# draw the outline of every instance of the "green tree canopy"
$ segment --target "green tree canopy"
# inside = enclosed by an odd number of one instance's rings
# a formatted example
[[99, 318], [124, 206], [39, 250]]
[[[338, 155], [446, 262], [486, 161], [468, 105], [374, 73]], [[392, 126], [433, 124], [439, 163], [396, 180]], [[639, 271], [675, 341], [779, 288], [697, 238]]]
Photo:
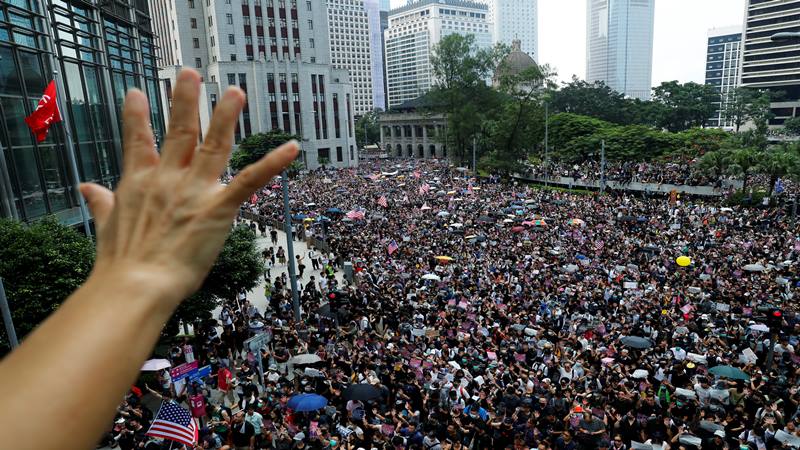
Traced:
[[379, 144], [380, 142], [380, 129], [378, 121], [380, 110], [375, 110], [367, 113], [361, 117], [359, 119], [355, 124], [355, 133], [357, 144], [360, 148], [370, 145]]
[[592, 83], [573, 77], [572, 82], [563, 84], [559, 90], [553, 92], [549, 103], [553, 112], [569, 113], [587, 116], [622, 125], [649, 123], [648, 103], [633, 99], [626, 99], [624, 95], [615, 91], [601, 81], [596, 81]]
[[251, 164], [259, 160], [273, 149], [292, 139], [301, 140], [299, 136], [286, 133], [280, 130], [273, 130], [267, 133], [260, 133], [249, 136], [242, 140], [237, 148], [232, 155], [229, 164], [232, 170], [238, 171]]
[[575, 139], [594, 135], [605, 129], [613, 127], [613, 124], [596, 118], [570, 113], [560, 113], [549, 117], [549, 145], [557, 153], [564, 148]]
[[664, 82], [653, 90], [653, 102], [658, 106], [655, 124], [673, 132], [682, 131], [694, 127], [704, 127], [717, 108], [715, 102], [719, 101], [720, 96], [713, 86], [691, 82], [681, 84], [676, 81]]
[[769, 180], [768, 191], [767, 195], [771, 196], [773, 192], [775, 184], [779, 178], [783, 178], [789, 175], [797, 175], [800, 170], [800, 156], [796, 150], [797, 147], [789, 144], [784, 144], [780, 146], [769, 150], [761, 154], [757, 165], [757, 170], [762, 173], [768, 176]]
[[[29, 225], [9, 220], [0, 220], [0, 276], [3, 280], [17, 334], [20, 340], [31, 331], [50, 314], [58, 308], [64, 300], [84, 282], [91, 270], [96, 255], [93, 241], [72, 228], [58, 223], [55, 219], [49, 218]], [[8, 350], [8, 341], [3, 331], [4, 340], [0, 341], [0, 353]]]

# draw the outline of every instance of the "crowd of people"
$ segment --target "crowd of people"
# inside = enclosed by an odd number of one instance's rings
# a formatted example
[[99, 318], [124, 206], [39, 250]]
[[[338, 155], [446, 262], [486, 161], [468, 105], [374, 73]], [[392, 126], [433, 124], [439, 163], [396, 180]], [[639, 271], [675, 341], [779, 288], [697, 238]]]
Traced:
[[[285, 256], [268, 251], [267, 307], [260, 310], [243, 297], [229, 301], [214, 320], [196, 324], [194, 336], [170, 354], [174, 366], [193, 359], [211, 366], [211, 375], [177, 389], [166, 374], [149, 390], [192, 411], [200, 424], [198, 449], [554, 449], [797, 449], [800, 433], [797, 295], [800, 288], [800, 230], [782, 208], [724, 208], [718, 201], [676, 197], [644, 197], [622, 192], [582, 194], [544, 190], [521, 184], [474, 178], [442, 162], [390, 161], [300, 175], [289, 183], [298, 240], [310, 235], [323, 242], [303, 264], [315, 277], [299, 286], [300, 321], [295, 320]], [[154, 413], [142, 405], [148, 389], [128, 395], [107, 442], [127, 448], [181, 448], [143, 435]], [[263, 191], [242, 211], [269, 235], [269, 224], [284, 219], [277, 185]], [[255, 353], [245, 347], [245, 339], [263, 331], [272, 338]], [[299, 393], [325, 400], [309, 409], [291, 406]], [[640, 165], [619, 169], [621, 174], [643, 173]], [[354, 385], [371, 395], [355, 396]]]

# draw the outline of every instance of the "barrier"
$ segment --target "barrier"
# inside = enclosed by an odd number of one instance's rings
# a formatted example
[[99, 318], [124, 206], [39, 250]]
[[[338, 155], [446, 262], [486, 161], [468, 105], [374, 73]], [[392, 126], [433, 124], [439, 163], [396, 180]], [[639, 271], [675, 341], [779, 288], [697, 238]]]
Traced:
[[[682, 194], [713, 197], [723, 196], [726, 192], [735, 189], [741, 189], [742, 184], [741, 180], [723, 180], [721, 187], [709, 186], [697, 186], [651, 183], [637, 182], [623, 183], [618, 181], [608, 180], [606, 184], [607, 189], [663, 194], [668, 194], [674, 191]], [[549, 184], [563, 187], [596, 190], [601, 188], [600, 180], [576, 179], [569, 177], [552, 177], [546, 178], [517, 173], [512, 176], [517, 179], [540, 184]]]

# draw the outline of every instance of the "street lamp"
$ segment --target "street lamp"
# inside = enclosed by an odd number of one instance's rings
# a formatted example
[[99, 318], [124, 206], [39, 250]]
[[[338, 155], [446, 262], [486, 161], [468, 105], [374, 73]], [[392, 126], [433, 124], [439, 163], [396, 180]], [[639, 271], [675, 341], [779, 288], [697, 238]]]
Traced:
[[779, 32], [771, 35], [770, 39], [774, 42], [796, 41], [800, 43], [800, 32]]

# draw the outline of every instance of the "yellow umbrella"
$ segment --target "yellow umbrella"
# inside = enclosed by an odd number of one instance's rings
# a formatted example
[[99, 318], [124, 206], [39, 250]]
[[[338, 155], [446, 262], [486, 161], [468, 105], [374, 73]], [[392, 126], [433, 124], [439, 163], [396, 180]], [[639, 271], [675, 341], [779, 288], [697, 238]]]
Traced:
[[435, 259], [442, 261], [448, 262], [453, 260], [453, 258], [452, 257], [440, 255], [441, 256], [435, 256]]
[[454, 195], [458, 192], [454, 190], [452, 191], [447, 192], [447, 195]]
[[308, 217], [310, 218], [306, 218], [302, 221], [307, 222], [313, 222], [314, 220], [315, 219]]
[[691, 259], [687, 256], [683, 255], [676, 258], [676, 262], [679, 266], [684, 267], [689, 266], [691, 263]]

